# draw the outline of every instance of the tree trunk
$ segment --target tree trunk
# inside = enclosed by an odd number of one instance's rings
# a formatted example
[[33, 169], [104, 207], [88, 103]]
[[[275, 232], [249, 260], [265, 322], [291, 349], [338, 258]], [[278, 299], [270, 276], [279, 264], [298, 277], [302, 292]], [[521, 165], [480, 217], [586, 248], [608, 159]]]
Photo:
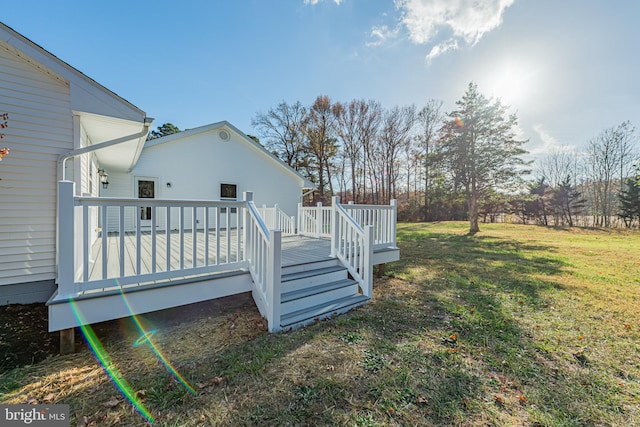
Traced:
[[479, 217], [478, 208], [478, 195], [476, 190], [472, 188], [469, 201], [469, 217], [470, 225], [469, 234], [474, 234], [480, 231], [478, 221], [478, 215]]

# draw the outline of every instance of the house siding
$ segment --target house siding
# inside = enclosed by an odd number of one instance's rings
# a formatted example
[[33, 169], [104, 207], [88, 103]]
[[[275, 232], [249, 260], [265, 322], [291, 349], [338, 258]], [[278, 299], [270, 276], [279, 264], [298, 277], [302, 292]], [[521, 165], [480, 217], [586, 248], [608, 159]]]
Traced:
[[[104, 197], [137, 197], [135, 186], [135, 177], [157, 178], [156, 198], [169, 199], [208, 200], [220, 200], [220, 184], [224, 183], [237, 185], [237, 197], [241, 201], [243, 192], [252, 191], [257, 206], [278, 204], [290, 217], [296, 214], [302, 187], [302, 180], [297, 178], [276, 161], [229, 129], [231, 139], [225, 142], [219, 138], [220, 128], [176, 139], [161, 144], [146, 146], [131, 174], [115, 174], [109, 176], [109, 189], [100, 193]], [[108, 215], [107, 230], [114, 231], [118, 229], [118, 219], [116, 211]], [[127, 230], [132, 230], [135, 219], [133, 211], [126, 209], [125, 226]], [[164, 212], [158, 214], [158, 226], [163, 228], [165, 223]], [[185, 228], [191, 228], [190, 212], [185, 219]], [[177, 215], [172, 214], [172, 228], [177, 228]], [[231, 226], [236, 226], [236, 218], [233, 219]], [[167, 187], [167, 183], [171, 183], [171, 188]]]
[[[8, 127], [2, 131], [6, 136], [0, 141], [0, 145], [9, 147], [12, 151], [0, 164], [0, 304], [44, 301], [51, 291], [37, 292], [33, 288], [49, 289], [55, 278], [56, 202], [57, 160], [59, 155], [73, 149], [73, 120], [71, 112], [70, 87], [64, 80], [44, 73], [15, 54], [4, 42], [0, 42], [0, 113], [9, 113]], [[23, 283], [28, 291], [20, 290], [14, 285]]]

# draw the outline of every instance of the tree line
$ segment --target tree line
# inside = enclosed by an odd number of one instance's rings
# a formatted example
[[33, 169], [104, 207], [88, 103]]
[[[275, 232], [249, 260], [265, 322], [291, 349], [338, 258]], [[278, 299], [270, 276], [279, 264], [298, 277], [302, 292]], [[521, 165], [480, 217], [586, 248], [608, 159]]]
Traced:
[[431, 100], [419, 110], [414, 105], [385, 108], [376, 100], [353, 100], [345, 103], [333, 101], [326, 95], [318, 96], [312, 105], [306, 106], [300, 102], [288, 103], [284, 101], [265, 112], [258, 112], [251, 122], [266, 147], [317, 186], [312, 202], [328, 202], [331, 195], [338, 194], [345, 200], [361, 203], [388, 204], [392, 198], [399, 201], [399, 218], [405, 220], [466, 219], [470, 220], [470, 233], [478, 232], [481, 202], [492, 192], [510, 192], [522, 185], [524, 176], [529, 172], [527, 163], [521, 158], [526, 152], [522, 147], [525, 141], [516, 137], [517, 118], [498, 100], [489, 99], [480, 93], [476, 84], [470, 83], [464, 95], [456, 104], [457, 109], [444, 113], [441, 101]]
[[[512, 221], [558, 226], [640, 227], [640, 180], [637, 133], [629, 120], [605, 130], [588, 141], [584, 150], [577, 152], [563, 146], [533, 162], [525, 161], [524, 141], [517, 133], [517, 117], [498, 99], [486, 98], [472, 81], [452, 111], [444, 112], [442, 101], [430, 99], [421, 109], [414, 105], [385, 108], [379, 101], [356, 99], [346, 102], [335, 101], [324, 95], [318, 96], [311, 105], [283, 101], [264, 112], [257, 112], [251, 123], [260, 138], [250, 136], [316, 185], [317, 190], [310, 195], [307, 203], [329, 203], [332, 195], [340, 195], [343, 200], [357, 203], [388, 204], [392, 198], [398, 200], [398, 218], [405, 221], [469, 220], [471, 233], [479, 231], [479, 222]], [[174, 124], [164, 124], [151, 134], [151, 139], [180, 131]]]
[[534, 162], [523, 161], [525, 141], [517, 137], [517, 119], [501, 101], [484, 97], [472, 81], [453, 111], [443, 112], [441, 100], [429, 100], [420, 110], [414, 105], [385, 108], [376, 100], [333, 101], [326, 95], [318, 96], [312, 105], [282, 102], [265, 112], [258, 112], [252, 120], [252, 125], [266, 146], [284, 161], [316, 184], [318, 189], [309, 202], [327, 202], [332, 194], [357, 203], [387, 204], [392, 199], [398, 199], [400, 220], [470, 220], [470, 232], [478, 231], [478, 221], [516, 220], [520, 222], [567, 226], [638, 226], [640, 214], [637, 162], [638, 156], [635, 128], [628, 121], [603, 131], [589, 141], [584, 152], [575, 152], [562, 147]]

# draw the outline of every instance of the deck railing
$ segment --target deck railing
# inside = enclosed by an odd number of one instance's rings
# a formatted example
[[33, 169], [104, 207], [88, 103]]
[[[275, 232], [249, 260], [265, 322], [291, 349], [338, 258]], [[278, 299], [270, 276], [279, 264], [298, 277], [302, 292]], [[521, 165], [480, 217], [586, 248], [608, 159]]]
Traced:
[[300, 203], [298, 206], [298, 226], [297, 228], [299, 236], [300, 235], [318, 238], [324, 237], [328, 239], [331, 235], [331, 229], [332, 207], [324, 207], [320, 201], [317, 206], [311, 207], [303, 207]]
[[[341, 205], [344, 209], [362, 229], [370, 225], [374, 227], [374, 247], [396, 247], [396, 238], [397, 204], [395, 199], [388, 205], [355, 205], [353, 204]], [[307, 207], [298, 206], [298, 234], [313, 237], [331, 237], [332, 223], [332, 207], [324, 207], [320, 202], [317, 206]]]
[[352, 204], [342, 205], [343, 207], [356, 222], [359, 225], [363, 228], [367, 226], [373, 226], [374, 230], [374, 246], [379, 247], [396, 247], [397, 202], [394, 198], [389, 205], [358, 205]]
[[280, 209], [277, 203], [274, 207], [268, 207], [265, 205], [257, 209], [268, 228], [269, 229], [276, 229], [281, 231], [285, 235], [294, 235], [296, 232], [296, 221], [294, 216], [288, 216], [285, 212]]
[[[203, 201], [80, 197], [74, 195], [75, 183], [61, 180], [58, 185], [59, 202], [58, 207], [58, 297], [74, 296], [85, 291], [144, 283], [246, 267], [247, 263], [243, 254], [243, 244], [238, 221], [247, 205], [245, 201]], [[145, 225], [139, 217], [142, 208], [151, 210], [150, 224]], [[102, 228], [93, 231], [90, 226], [96, 216]], [[96, 239], [102, 241], [94, 248], [93, 244]], [[107, 229], [107, 223], [115, 225]]]
[[251, 192], [246, 192], [244, 197], [247, 202], [247, 208], [245, 212], [244, 228], [245, 238], [244, 236], [246, 256], [254, 284], [253, 292], [254, 300], [261, 313], [268, 321], [268, 328], [270, 332], [277, 331], [280, 327], [281, 270], [281, 230], [269, 230], [266, 225], [252, 200]]
[[371, 299], [372, 296], [373, 272], [373, 244], [374, 228], [370, 224], [362, 228], [339, 202], [339, 197], [335, 196], [332, 199], [333, 214], [332, 219], [331, 248], [331, 256], [336, 256], [348, 270], [351, 275], [359, 284], [363, 294]]

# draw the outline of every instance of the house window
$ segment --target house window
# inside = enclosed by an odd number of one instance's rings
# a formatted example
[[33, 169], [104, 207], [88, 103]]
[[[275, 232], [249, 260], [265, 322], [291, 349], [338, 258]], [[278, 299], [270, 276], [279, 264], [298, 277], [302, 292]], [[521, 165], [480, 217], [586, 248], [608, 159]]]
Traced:
[[227, 184], [223, 183], [221, 184], [220, 185], [220, 195], [221, 199], [230, 199], [237, 200], [237, 185], [235, 184]]
[[[220, 183], [220, 198], [223, 200], [237, 200], [237, 184], [230, 184]], [[237, 208], [231, 208], [231, 213], [237, 213]], [[224, 215], [226, 212], [226, 208], [222, 208], [220, 212]]]

